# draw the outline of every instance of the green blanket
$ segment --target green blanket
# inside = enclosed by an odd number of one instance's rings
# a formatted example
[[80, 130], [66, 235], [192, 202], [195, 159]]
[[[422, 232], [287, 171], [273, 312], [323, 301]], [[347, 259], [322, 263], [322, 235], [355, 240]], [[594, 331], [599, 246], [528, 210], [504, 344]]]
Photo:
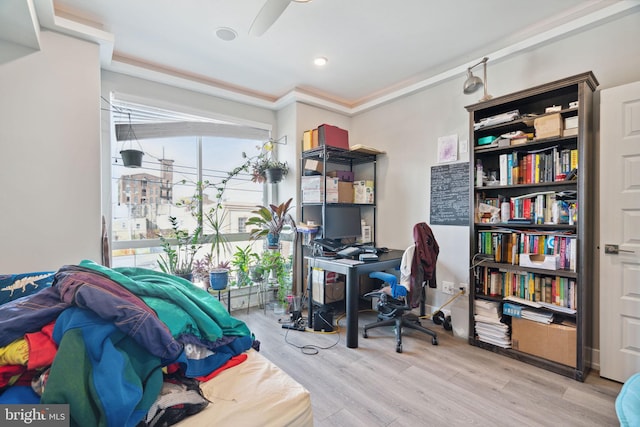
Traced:
[[88, 260], [84, 260], [79, 265], [103, 274], [109, 277], [139, 297], [150, 307], [155, 311], [158, 316], [168, 327], [175, 338], [183, 334], [192, 334], [201, 339], [214, 341], [224, 336], [250, 336], [251, 332], [245, 323], [232, 317], [218, 300], [207, 292], [195, 286], [191, 282], [175, 276], [152, 270], [140, 268], [126, 267], [110, 269]]

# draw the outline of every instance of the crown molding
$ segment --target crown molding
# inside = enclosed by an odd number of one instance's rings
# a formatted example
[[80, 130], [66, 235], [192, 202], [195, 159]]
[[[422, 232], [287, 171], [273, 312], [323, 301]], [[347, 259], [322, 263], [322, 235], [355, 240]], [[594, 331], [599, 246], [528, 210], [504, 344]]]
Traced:
[[[189, 75], [179, 71], [171, 70], [129, 58], [120, 57], [114, 54], [114, 35], [85, 24], [55, 15], [53, 0], [34, 0], [38, 17], [34, 17], [44, 28], [96, 43], [100, 46], [101, 67], [107, 70], [182, 88], [241, 103], [277, 111], [292, 103], [302, 103], [350, 116], [356, 115], [381, 105], [412, 94], [451, 79], [461, 77], [466, 71], [469, 64], [463, 64], [399, 89], [380, 94], [360, 103], [349, 105], [319, 96], [297, 88], [281, 96], [277, 97], [253, 92], [199, 76]], [[468, 62], [473, 64], [486, 55], [495, 62], [553, 40], [565, 37], [577, 31], [589, 28], [607, 20], [631, 13], [640, 6], [640, 2], [633, 0], [615, 1], [610, 5], [537, 34], [522, 41], [492, 52], [487, 52]]]

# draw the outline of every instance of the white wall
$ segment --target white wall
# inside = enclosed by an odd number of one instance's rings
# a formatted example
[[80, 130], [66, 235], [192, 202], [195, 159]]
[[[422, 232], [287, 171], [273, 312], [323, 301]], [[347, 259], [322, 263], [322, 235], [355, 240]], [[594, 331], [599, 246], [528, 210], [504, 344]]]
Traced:
[[0, 273], [11, 273], [42, 270], [55, 270], [66, 264], [76, 264], [83, 259], [90, 259], [100, 262], [101, 253], [100, 176], [100, 92], [99, 53], [97, 45], [44, 31], [41, 35], [41, 50], [0, 66], [0, 141], [2, 152], [0, 159], [1, 210], [0, 233]]
[[[483, 94], [462, 95], [462, 85], [466, 76], [462, 74], [457, 78], [358, 115], [352, 119], [350, 137], [353, 141], [363, 143], [387, 151], [379, 162], [378, 199], [378, 218], [379, 240], [384, 246], [403, 248], [411, 241], [412, 225], [420, 221], [429, 222], [430, 196], [429, 188], [430, 168], [437, 163], [437, 138], [457, 133], [460, 140], [468, 138], [468, 115], [464, 107], [477, 101]], [[542, 46], [498, 62], [488, 61], [488, 90], [494, 96], [500, 96], [583, 72], [592, 70], [600, 83], [599, 90], [640, 79], [640, 12]], [[443, 280], [470, 283], [467, 255], [469, 251], [469, 228], [465, 226], [432, 226], [440, 248], [437, 279], [439, 288]], [[598, 272], [597, 263], [594, 273], [594, 305], [593, 328], [594, 347], [598, 348]], [[430, 296], [436, 306], [444, 302], [446, 297], [438, 292]], [[599, 97], [596, 93], [594, 103], [596, 130], [598, 126]], [[460, 153], [460, 160], [468, 161], [468, 153]], [[596, 236], [599, 217], [596, 212]], [[598, 252], [594, 246], [594, 254], [596, 261]], [[597, 143], [605, 147], [606, 142]]]

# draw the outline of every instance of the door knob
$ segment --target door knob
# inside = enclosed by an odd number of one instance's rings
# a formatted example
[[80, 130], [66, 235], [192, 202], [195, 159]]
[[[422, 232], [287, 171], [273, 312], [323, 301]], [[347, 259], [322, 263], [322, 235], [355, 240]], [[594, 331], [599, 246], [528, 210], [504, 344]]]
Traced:
[[635, 253], [634, 251], [630, 250], [623, 250], [619, 249], [619, 245], [615, 244], [605, 244], [605, 254], [619, 254], [620, 252], [629, 253]]

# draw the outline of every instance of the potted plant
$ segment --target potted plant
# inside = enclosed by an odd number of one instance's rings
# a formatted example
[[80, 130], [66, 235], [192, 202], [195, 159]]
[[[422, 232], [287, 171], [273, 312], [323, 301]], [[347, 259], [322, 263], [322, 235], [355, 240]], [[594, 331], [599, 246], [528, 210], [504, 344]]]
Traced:
[[211, 261], [209, 275], [210, 286], [216, 290], [225, 289], [228, 282], [229, 262], [223, 258], [230, 250], [230, 244], [223, 230], [226, 217], [226, 211], [219, 200], [216, 205], [204, 214], [205, 221], [211, 228], [211, 233], [208, 237], [211, 247], [210, 255]]
[[286, 298], [289, 291], [289, 272], [287, 268], [286, 261], [280, 252], [276, 250], [267, 250], [262, 254], [261, 263], [265, 273], [269, 276], [268, 281], [272, 284], [278, 286], [278, 301], [281, 305], [281, 309], [286, 303]]
[[246, 226], [255, 226], [250, 233], [250, 240], [256, 240], [267, 237], [267, 248], [272, 249], [279, 248], [279, 242], [280, 234], [285, 226], [295, 229], [296, 225], [294, 220], [290, 213], [292, 198], [288, 200], [278, 205], [271, 204], [267, 207], [263, 206], [257, 206], [257, 210], [251, 211], [255, 216], [249, 218], [246, 222]]
[[252, 181], [260, 183], [264, 182], [273, 183], [277, 183], [281, 181], [283, 177], [287, 175], [289, 170], [287, 163], [278, 161], [272, 158], [268, 155], [260, 156], [252, 163]]
[[193, 265], [196, 254], [200, 247], [200, 237], [202, 230], [199, 226], [192, 235], [187, 231], [179, 228], [178, 219], [170, 215], [169, 220], [171, 224], [171, 232], [169, 238], [160, 234], [161, 245], [165, 254], [160, 256], [158, 263], [161, 270], [166, 273], [186, 278], [191, 281], [193, 273]]
[[250, 268], [253, 262], [260, 260], [258, 254], [254, 253], [250, 245], [243, 248], [239, 247], [237, 248], [230, 263], [236, 273], [236, 283], [238, 287], [248, 286], [252, 284], [250, 273]]

